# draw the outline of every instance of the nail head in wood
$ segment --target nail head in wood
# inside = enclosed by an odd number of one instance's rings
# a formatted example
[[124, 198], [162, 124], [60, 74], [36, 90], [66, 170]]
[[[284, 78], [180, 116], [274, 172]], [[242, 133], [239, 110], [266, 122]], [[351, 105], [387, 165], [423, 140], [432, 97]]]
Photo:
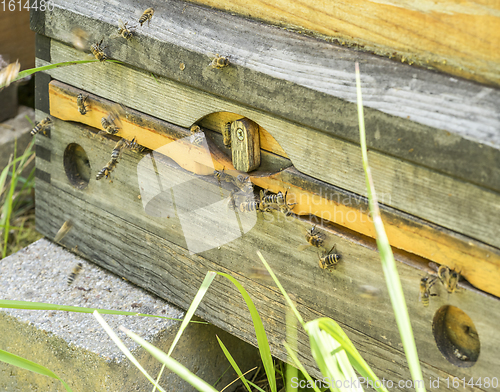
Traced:
[[238, 171], [249, 172], [254, 170], [260, 166], [260, 150], [259, 127], [256, 123], [248, 119], [244, 118], [234, 121], [231, 125], [231, 135], [232, 159], [233, 165]]

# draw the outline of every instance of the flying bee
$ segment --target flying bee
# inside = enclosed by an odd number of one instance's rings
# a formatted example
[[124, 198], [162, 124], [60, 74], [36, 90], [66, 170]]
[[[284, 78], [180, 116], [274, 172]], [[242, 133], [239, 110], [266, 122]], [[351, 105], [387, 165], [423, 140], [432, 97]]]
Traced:
[[137, 143], [135, 136], [134, 138], [130, 143], [130, 144], [129, 148], [133, 151], [137, 153], [143, 153], [146, 149], [147, 148]]
[[331, 252], [335, 249], [336, 245], [334, 245], [328, 254], [325, 255], [321, 257], [319, 257], [319, 264], [320, 268], [325, 269], [334, 268], [336, 264], [340, 261], [341, 257], [341, 255], [336, 253]]
[[255, 200], [250, 200], [252, 201], [246, 201], [239, 204], [239, 208], [240, 212], [244, 212], [261, 211], [261, 203]]
[[115, 125], [113, 117], [109, 114], [108, 117], [102, 117], [101, 120], [101, 124], [104, 130], [100, 132], [100, 134], [105, 133], [112, 135], [116, 134], [118, 132], [119, 128]]
[[31, 134], [33, 136], [40, 132], [42, 132], [44, 135], [50, 127], [52, 123], [52, 120], [48, 117], [47, 117], [41, 121], [32, 129]]
[[106, 165], [103, 169], [101, 169], [96, 176], [96, 180], [99, 180], [104, 177], [107, 179], [112, 171], [115, 169], [118, 162], [117, 160], [113, 159], [111, 159]]
[[450, 294], [456, 292], [457, 286], [460, 276], [456, 271], [450, 270], [450, 268], [444, 265], [439, 266], [437, 274], [443, 285]]
[[92, 44], [91, 47], [91, 51], [95, 58], [102, 62], [108, 59], [107, 55], [103, 51], [106, 47], [101, 47], [103, 40], [102, 38], [101, 41], [98, 43]]
[[135, 137], [131, 142], [124, 138], [121, 138], [116, 144], [112, 152], [111, 157], [112, 160], [118, 160], [122, 152], [125, 148], [130, 148], [133, 141], [134, 143], [135, 141]]
[[223, 143], [226, 148], [231, 148], [231, 122], [227, 122], [224, 126], [222, 130], [223, 139]]
[[307, 232], [305, 236], [305, 238], [308, 243], [307, 245], [300, 245], [298, 248], [299, 252], [311, 246], [314, 246], [319, 248], [323, 248], [324, 236], [324, 234], [319, 232], [316, 228], [316, 225], [313, 225]]
[[149, 8], [144, 11], [139, 20], [139, 22], [141, 25], [142, 26], [147, 20], [148, 24], [148, 28], [149, 26], [150, 20], [151, 20], [154, 13], [154, 9], [153, 8]]
[[190, 143], [196, 146], [199, 146], [203, 144], [203, 141], [205, 137], [204, 133], [198, 125], [192, 125], [190, 129], [191, 134], [190, 139]]
[[428, 307], [429, 305], [429, 301], [431, 296], [435, 296], [438, 294], [431, 294], [430, 291], [431, 287], [435, 284], [437, 278], [434, 276], [426, 276], [421, 279], [420, 284], [420, 290], [419, 299], [424, 307]]
[[218, 54], [215, 55], [217, 56], [213, 59], [212, 60], [210, 64], [211, 68], [217, 69], [221, 69], [227, 66], [229, 66], [230, 63], [228, 58], [221, 56]]
[[67, 234], [71, 229], [73, 226], [72, 222], [70, 220], [66, 220], [58, 231], [54, 238], [54, 242], [60, 242]]
[[72, 270], [72, 271], [68, 277], [67, 284], [70, 285], [73, 283], [77, 276], [81, 271], [83, 268], [83, 266], [81, 262], [80, 261]]
[[88, 98], [88, 95], [84, 96], [80, 93], [77, 97], [77, 104], [78, 110], [80, 113], [80, 114], [84, 115], [87, 113], [87, 109], [86, 102]]
[[129, 40], [133, 38], [134, 33], [135, 32], [129, 29], [134, 29], [137, 27], [135, 26], [130, 26], [130, 28], [127, 28], [127, 26], [128, 22], [127, 21], [124, 25], [120, 18], [119, 22], [119, 26], [118, 35], [122, 37], [127, 40]]

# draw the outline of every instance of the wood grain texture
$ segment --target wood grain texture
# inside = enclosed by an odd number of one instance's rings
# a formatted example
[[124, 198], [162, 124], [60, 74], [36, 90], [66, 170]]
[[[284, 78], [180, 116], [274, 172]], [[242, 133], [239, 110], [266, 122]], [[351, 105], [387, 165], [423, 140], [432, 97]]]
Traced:
[[[500, 251], [476, 241], [382, 205], [382, 215], [390, 242], [392, 246], [420, 256], [458, 271], [474, 286], [489, 293], [500, 296]], [[320, 220], [334, 223], [372, 238], [376, 237], [366, 197], [353, 194], [304, 174], [293, 168], [283, 169], [292, 163], [277, 157], [272, 160], [268, 154], [264, 154], [263, 166], [256, 172], [249, 173], [253, 184], [276, 193], [286, 193], [294, 214], [306, 216], [313, 215]], [[223, 170], [235, 177], [239, 174], [246, 174], [234, 171], [230, 163], [230, 158], [221, 138], [205, 131], [210, 150], [210, 163], [202, 166], [193, 165], [193, 161], [200, 159], [198, 154], [194, 160], [190, 155], [192, 150], [199, 151], [189, 143], [189, 133], [186, 129], [164, 122], [122, 106], [118, 120], [121, 127], [117, 135], [130, 139], [135, 138], [139, 143], [153, 150], [158, 150], [165, 145], [177, 140], [188, 140], [177, 149], [161, 150], [183, 168], [194, 173], [211, 175], [214, 169]], [[51, 115], [63, 120], [83, 123], [96, 128], [100, 126], [100, 118], [112, 110], [117, 104], [54, 80], [48, 86], [50, 99]], [[89, 112], [83, 116], [76, 109], [76, 98], [79, 93], [87, 97]], [[382, 197], [379, 193], [380, 202], [386, 202]], [[208, 116], [214, 118], [215, 114]], [[213, 126], [212, 122], [206, 124]]]
[[500, 85], [500, 55], [497, 50], [500, 45], [500, 5], [494, 1], [469, 1], [451, 0], [436, 2], [429, 1], [359, 0], [349, 2], [324, 0], [314, 0], [306, 2], [294, 0], [278, 0], [271, 3], [255, 1], [235, 0], [194, 0], [194, 2], [245, 16], [259, 19], [269, 23], [290, 27], [301, 33], [306, 32], [318, 33], [325, 38], [332, 38], [344, 45], [353, 45], [389, 58], [395, 57], [403, 62], [434, 68], [462, 77], [498, 86]]
[[[94, 0], [84, 3], [72, 0], [56, 3], [56, 7], [39, 28], [49, 36], [71, 44], [75, 43], [75, 36], [70, 33], [75, 26], [86, 32], [89, 43], [106, 38], [107, 54], [128, 64], [168, 78], [189, 86], [290, 120], [358, 144], [355, 83], [354, 62], [360, 62], [367, 131], [368, 147], [492, 189], [500, 190], [500, 137], [496, 130], [500, 128], [500, 115], [497, 108], [500, 94], [497, 90], [402, 64], [246, 20], [228, 14], [173, 0], [166, 3], [155, 0], [151, 4], [155, 9], [155, 22], [148, 28], [139, 29], [133, 41], [107, 38], [116, 34], [118, 18], [134, 22], [137, 6], [130, 1], [121, 2], [119, 9], [111, 5], [104, 10], [101, 2]], [[230, 56], [231, 65], [220, 70], [210, 68], [209, 63], [215, 52]], [[73, 54], [68, 59], [91, 57]]]
[[[264, 281], [252, 281], [249, 277], [253, 267], [258, 267], [255, 251], [260, 248], [286, 289], [296, 300], [306, 320], [325, 315], [339, 322], [379, 376], [397, 380], [409, 378], [374, 241], [366, 238], [352, 236], [332, 227], [320, 227], [326, 237], [326, 245], [336, 244], [343, 259], [334, 272], [319, 269], [317, 251], [310, 249], [298, 253], [296, 246], [305, 243], [304, 232], [311, 226], [309, 222], [275, 213], [257, 216], [252, 228], [227, 243], [199, 252], [193, 252], [191, 236], [204, 232], [205, 237], [198, 237], [200, 244], [215, 227], [214, 222], [224, 223], [224, 209], [215, 216], [207, 215], [203, 227], [185, 226], [183, 216], [200, 203], [199, 192], [188, 192], [189, 188], [173, 189], [174, 194], [182, 190], [183, 199], [175, 198], [175, 211], [168, 201], [168, 186], [176, 175], [187, 173], [169, 161], [156, 156], [157, 172], [139, 169], [150, 156], [125, 152], [110, 181], [96, 181], [92, 176], [86, 190], [76, 189], [68, 181], [64, 167], [63, 153], [69, 143], [78, 143], [87, 153], [90, 166], [94, 171], [106, 162], [115, 142], [96, 136], [85, 127], [56, 120], [50, 138], [37, 137], [37, 144], [52, 151], [51, 162], [36, 159], [39, 168], [51, 174], [51, 185], [37, 179], [37, 229], [52, 239], [64, 220], [71, 219], [75, 227], [62, 241], [69, 249], [76, 245], [84, 256], [137, 284], [183, 307], [188, 306], [207, 270], [215, 270], [230, 273], [242, 282], [256, 303], [269, 336], [273, 354], [284, 357], [281, 341], [284, 336], [284, 308], [282, 299], [275, 288]], [[430, 307], [425, 308], [418, 302], [419, 280], [426, 273], [399, 262], [398, 267], [407, 299], [425, 378], [450, 375], [461, 377], [491, 376], [500, 364], [497, 354], [500, 344], [497, 331], [500, 301], [468, 287], [448, 296], [441, 285], [436, 286], [437, 297], [432, 297]], [[434, 342], [431, 328], [433, 313], [445, 304], [456, 305], [472, 318], [481, 340], [481, 355], [473, 368], [458, 368], [444, 361]], [[255, 344], [249, 315], [245, 305], [229, 282], [218, 278], [205, 298], [199, 311], [200, 316]], [[190, 181], [205, 182], [206, 198], [220, 197], [212, 176], [193, 176]], [[141, 188], [146, 185], [164, 195], [163, 203], [150, 207]], [[301, 332], [300, 354], [309, 369], [315, 368], [307, 347], [307, 340]], [[378, 292], [371, 300], [361, 299], [360, 288], [366, 285], [374, 287]], [[395, 255], [399, 261], [406, 259], [403, 255]], [[312, 375], [320, 376], [316, 369]]]
[[[208, 114], [218, 112], [232, 112], [251, 119], [268, 131], [277, 141], [298, 170], [313, 177], [361, 195], [366, 195], [365, 181], [358, 146], [327, 134], [280, 118], [258, 110], [240, 105], [207, 93], [202, 92], [161, 77], [153, 78], [147, 73], [112, 63], [103, 63], [61, 68], [50, 71], [50, 75], [57, 79], [89, 92], [183, 127], [188, 127]], [[500, 222], [497, 218], [500, 213], [499, 194], [453, 178], [414, 164], [371, 150], [368, 155], [378, 195], [383, 203], [438, 225], [500, 248], [500, 239], [497, 234], [500, 229]], [[53, 62], [74, 57], [79, 56], [79, 52], [54, 42], [51, 46]], [[38, 66], [47, 63], [37, 59]], [[95, 78], [95, 72], [99, 72], [100, 78]]]

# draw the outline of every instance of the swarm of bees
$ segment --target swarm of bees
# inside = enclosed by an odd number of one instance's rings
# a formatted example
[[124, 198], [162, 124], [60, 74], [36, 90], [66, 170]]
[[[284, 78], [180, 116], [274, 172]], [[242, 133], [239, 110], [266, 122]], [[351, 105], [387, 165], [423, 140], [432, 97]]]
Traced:
[[31, 134], [33, 136], [41, 132], [42, 134], [46, 135], [52, 124], [52, 119], [51, 121], [50, 117], [47, 117], [41, 121], [32, 129]]
[[453, 293], [457, 290], [457, 286], [460, 279], [460, 274], [455, 271], [444, 265], [440, 265], [439, 267], [433, 263], [429, 265], [437, 271], [437, 275], [431, 276], [426, 276], [421, 279], [420, 284], [420, 291], [419, 298], [425, 308], [429, 306], [430, 298], [432, 296], [437, 296], [437, 294], [432, 294], [430, 291], [431, 287], [439, 280], [442, 284], [449, 294]]
[[213, 58], [210, 64], [211, 67], [215, 69], [221, 69], [230, 65], [229, 59], [226, 57], [221, 56], [218, 54], [216, 54], [215, 58]]
[[128, 149], [138, 153], [142, 153], [145, 149], [145, 148], [137, 143], [135, 137], [130, 141], [124, 138], [120, 139], [116, 144], [111, 154], [111, 158], [105, 166], [98, 172], [96, 176], [96, 180], [100, 180], [104, 177], [107, 179], [112, 171], [116, 168], [119, 159], [123, 150]]

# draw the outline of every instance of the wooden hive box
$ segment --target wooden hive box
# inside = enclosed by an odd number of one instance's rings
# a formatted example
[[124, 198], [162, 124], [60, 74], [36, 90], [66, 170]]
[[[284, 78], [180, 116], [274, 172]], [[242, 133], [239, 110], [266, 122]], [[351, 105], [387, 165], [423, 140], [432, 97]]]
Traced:
[[[227, 272], [237, 278], [251, 295], [262, 317], [274, 355], [286, 360], [283, 345], [286, 306], [276, 287], [260, 275], [256, 250], [261, 250], [306, 320], [326, 316], [337, 320], [378, 376], [398, 382], [411, 379], [390, 303], [369, 216], [359, 143], [354, 72], [354, 61], [360, 63], [370, 163], [385, 226], [396, 257], [427, 386], [439, 377], [441, 390], [454, 390], [452, 379], [498, 377], [500, 341], [497, 331], [500, 320], [500, 211], [499, 90], [380, 57], [182, 1], [137, 3], [127, 0], [118, 6], [98, 1], [55, 0], [53, 11], [31, 12], [32, 29], [37, 32], [37, 66], [66, 61], [91, 59], [90, 45], [104, 38], [105, 54], [121, 63], [105, 62], [58, 68], [36, 75], [37, 120], [50, 116], [54, 122], [48, 134], [37, 136], [36, 209], [38, 230], [52, 239], [64, 221], [71, 219], [75, 227], [62, 242], [65, 246], [159, 296], [186, 309], [208, 270]], [[198, 315], [249, 342], [256, 343], [250, 315], [236, 288], [221, 278], [214, 283], [200, 307]], [[448, 294], [442, 284], [435, 284], [428, 308], [418, 301], [421, 279], [434, 272], [428, 262], [449, 267], [464, 277], [455, 293]], [[140, 153], [125, 148], [109, 178], [96, 179], [121, 137], [148, 148]], [[150, 23], [137, 27], [131, 40], [116, 36], [120, 19], [133, 26], [148, 6], [156, 10]], [[271, 195], [286, 194], [288, 208], [278, 199], [271, 211], [252, 211], [251, 202], [260, 200], [260, 189]], [[309, 350], [307, 336], [299, 330], [299, 357], [313, 376], [320, 377]], [[300, 251], [313, 224], [323, 236], [323, 249], [312, 247]], [[319, 258], [333, 249], [341, 258], [335, 269], [320, 269]], [[119, 131], [114, 135], [102, 134], [101, 119], [111, 115]], [[77, 95], [87, 96], [87, 114], [78, 113]], [[228, 57], [229, 65], [219, 68], [212, 65], [217, 56]], [[473, 388], [496, 390], [493, 383]], [[203, 133], [191, 134], [191, 126], [197, 125]], [[232, 147], [223, 144], [230, 134]]]

